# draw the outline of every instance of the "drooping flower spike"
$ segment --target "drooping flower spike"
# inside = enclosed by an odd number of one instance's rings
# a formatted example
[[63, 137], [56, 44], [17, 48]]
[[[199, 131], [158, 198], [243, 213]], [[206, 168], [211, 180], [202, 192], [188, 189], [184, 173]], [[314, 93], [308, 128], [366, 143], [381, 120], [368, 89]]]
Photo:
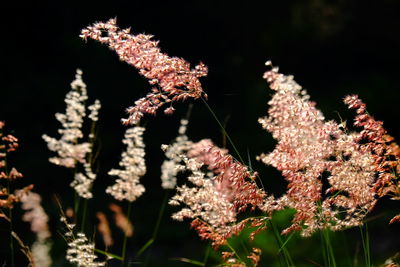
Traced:
[[183, 101], [188, 98], [192, 98], [196, 99], [206, 95], [203, 91], [199, 78], [207, 75], [208, 69], [203, 63], [198, 64], [194, 69], [190, 69], [190, 64], [182, 58], [170, 57], [166, 54], [161, 52], [157, 41], [152, 40], [153, 35], [138, 34], [136, 35], [130, 34], [130, 29], [120, 29], [116, 23], [116, 19], [111, 19], [106, 22], [98, 22], [82, 30], [80, 36], [84, 39], [90, 38], [107, 45], [118, 54], [121, 61], [124, 61], [138, 69], [140, 74], [146, 78], [152, 86], [151, 91], [146, 96], [135, 101], [135, 105], [126, 109], [130, 117], [122, 120], [124, 124], [135, 124], [146, 114], [155, 114], [158, 109], [165, 105], [169, 106], [164, 109], [164, 113], [170, 114], [175, 110], [171, 104], [176, 101]]

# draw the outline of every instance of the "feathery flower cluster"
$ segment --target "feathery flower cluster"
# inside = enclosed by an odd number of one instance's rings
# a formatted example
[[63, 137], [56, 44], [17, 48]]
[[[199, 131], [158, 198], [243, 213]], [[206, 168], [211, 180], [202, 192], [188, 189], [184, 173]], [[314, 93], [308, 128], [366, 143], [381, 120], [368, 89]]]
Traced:
[[[3, 130], [5, 123], [0, 120], [0, 182], [4, 179], [5, 180], [15, 180], [24, 176], [14, 167], [9, 171], [6, 160], [8, 153], [15, 151], [18, 147], [18, 139], [10, 134], [6, 135], [3, 134]], [[19, 202], [20, 200], [19, 194], [14, 194], [10, 192], [9, 184], [7, 185], [0, 183], [0, 204], [0, 208], [5, 208], [9, 209], [13, 208], [14, 203]], [[33, 184], [22, 189], [20, 189], [24, 192], [29, 192], [33, 188]], [[0, 211], [0, 218], [9, 219], [4, 212]]]
[[108, 172], [109, 175], [119, 177], [114, 185], [107, 188], [106, 192], [112, 195], [116, 199], [121, 201], [125, 199], [131, 202], [135, 201], [140, 196], [144, 193], [145, 189], [139, 181], [140, 177], [144, 176], [146, 172], [146, 167], [144, 157], [145, 155], [143, 137], [144, 127], [137, 126], [132, 128], [127, 129], [124, 136], [123, 143], [127, 145], [127, 149], [122, 154], [122, 158], [119, 164], [122, 169], [113, 169]]
[[162, 163], [161, 170], [161, 175], [162, 187], [165, 189], [171, 189], [175, 188], [177, 181], [177, 175], [181, 168], [182, 164], [182, 160], [181, 155], [186, 153], [190, 148], [193, 142], [188, 139], [186, 132], [188, 121], [189, 120], [183, 119], [180, 122], [179, 135], [175, 139], [171, 145], [162, 145], [167, 159]]
[[112, 246], [114, 242], [112, 236], [111, 230], [106, 216], [103, 212], [98, 212], [97, 211], [96, 216], [99, 221], [98, 227], [97, 228], [103, 239], [104, 243], [106, 247]]
[[49, 218], [41, 205], [41, 197], [38, 193], [29, 192], [17, 191], [16, 195], [20, 195], [20, 199], [22, 204], [22, 209], [26, 211], [23, 216], [24, 221], [30, 222], [32, 232], [36, 233], [36, 240], [33, 244], [31, 248], [35, 266], [51, 266], [52, 262], [50, 254], [51, 247], [51, 243], [49, 241], [51, 234], [49, 230], [48, 223]]
[[[84, 173], [79, 172], [75, 175], [74, 180], [71, 185], [82, 198], [92, 198], [91, 188], [96, 176], [91, 169], [91, 165], [86, 159], [88, 154], [92, 153], [92, 144], [88, 142], [83, 142], [79, 143], [79, 139], [84, 137], [81, 129], [83, 125], [86, 114], [86, 110], [85, 101], [88, 99], [86, 85], [82, 79], [82, 71], [78, 69], [75, 76], [75, 80], [71, 84], [72, 89], [66, 96], [65, 100], [66, 106], [66, 110], [65, 114], [57, 113], [56, 118], [62, 125], [63, 128], [58, 130], [61, 136], [59, 140], [45, 135], [41, 136], [47, 143], [49, 150], [56, 152], [58, 156], [48, 159], [51, 163], [69, 168], [74, 168], [78, 162], [83, 165]], [[98, 111], [101, 107], [99, 100], [96, 100], [94, 104], [87, 108], [91, 111], [88, 118], [95, 122], [98, 120]]]
[[94, 253], [95, 248], [94, 243], [89, 242], [85, 235], [82, 233], [78, 233], [76, 239], [68, 243], [68, 246], [66, 258], [70, 263], [74, 263], [79, 266], [86, 267], [92, 267], [105, 266], [105, 262], [101, 262], [95, 261], [97, 257]]
[[134, 232], [134, 227], [127, 216], [124, 214], [121, 207], [113, 203], [109, 205], [110, 210], [114, 212], [114, 218], [116, 226], [121, 229], [124, 233], [124, 235], [128, 237], [132, 237]]
[[[357, 95], [353, 95], [345, 97], [344, 101], [350, 108], [355, 109], [357, 114], [355, 118], [354, 125], [363, 128], [359, 135], [357, 140], [360, 144], [359, 146], [361, 150], [372, 154], [373, 160], [372, 166], [378, 177], [374, 185], [374, 189], [377, 195], [381, 197], [388, 195], [394, 200], [400, 200], [400, 187], [399, 183], [400, 165], [400, 148], [399, 146], [383, 127], [383, 122], [375, 120], [371, 115], [366, 112], [366, 104], [359, 99]], [[400, 215], [396, 215], [390, 222], [400, 221]]]
[[75, 174], [74, 179], [71, 183], [71, 187], [73, 187], [80, 197], [84, 198], [89, 199], [93, 197], [93, 195], [91, 191], [90, 191], [94, 181], [96, 178], [96, 174], [94, 173], [93, 172], [89, 163], [85, 162], [83, 165], [84, 169], [84, 173], [80, 172]]
[[85, 161], [86, 154], [90, 152], [91, 148], [90, 144], [86, 142], [82, 143], [78, 143], [79, 138], [83, 138], [83, 134], [81, 130], [86, 112], [85, 101], [88, 99], [86, 85], [82, 79], [82, 71], [78, 69], [76, 73], [75, 79], [71, 84], [72, 90], [67, 94], [65, 99], [66, 107], [66, 114], [56, 113], [56, 119], [61, 123], [63, 128], [58, 130], [61, 136], [59, 140], [45, 135], [42, 136], [47, 143], [49, 150], [56, 152], [59, 156], [50, 158], [49, 161], [55, 164], [71, 168], [75, 167], [76, 162], [84, 163]]
[[94, 252], [95, 248], [94, 243], [88, 240], [84, 233], [78, 232], [75, 236], [74, 231], [75, 224], [70, 224], [64, 216], [59, 219], [65, 224], [66, 228], [65, 238], [66, 238], [68, 243], [68, 247], [67, 251], [66, 258], [70, 263], [75, 264], [80, 267], [96, 267], [105, 266], [107, 262], [102, 262], [96, 261], [97, 257]]
[[38, 193], [30, 192], [17, 191], [17, 194], [20, 195], [20, 200], [22, 204], [22, 209], [26, 211], [23, 216], [23, 220], [30, 223], [32, 232], [36, 233], [38, 240], [43, 241], [47, 239], [51, 236], [48, 226], [48, 222], [49, 218], [41, 205], [41, 197]]
[[[172, 215], [172, 218], [180, 221], [186, 218], [193, 219], [192, 223], [192, 227], [196, 229], [201, 238], [212, 240], [214, 248], [224, 244], [227, 238], [242, 231], [246, 224], [250, 223], [254, 226], [260, 226], [259, 221], [252, 218], [237, 222], [237, 214], [246, 209], [248, 205], [253, 209], [262, 204], [265, 193], [257, 187], [253, 180], [253, 176], [246, 167], [234, 160], [226, 151], [217, 147], [209, 140], [203, 140], [198, 143], [192, 145], [186, 156], [184, 153], [180, 155], [184, 163], [179, 169], [190, 173], [188, 179], [195, 187], [189, 187], [185, 185], [177, 188], [177, 194], [171, 198], [169, 204], [174, 205], [184, 204], [187, 207]], [[212, 172], [206, 173], [200, 169], [205, 165]]]
[[12, 135], [9, 134], [5, 136], [3, 134], [3, 129], [5, 125], [5, 123], [1, 121], [0, 122], [0, 142], [1, 140], [0, 147], [0, 179], [8, 179], [12, 180], [23, 177], [24, 176], [20, 173], [14, 168], [12, 168], [9, 173], [6, 169], [7, 168], [6, 161], [7, 154], [14, 151], [18, 148], [18, 139]]
[[[272, 197], [267, 198], [263, 209], [268, 212], [286, 207], [294, 208], [296, 212], [292, 226], [286, 229], [284, 233], [299, 229], [305, 237], [318, 229], [329, 228], [336, 230], [362, 224], [362, 220], [368, 211], [372, 209], [375, 203], [373, 186], [374, 176], [373, 158], [370, 152], [360, 149], [358, 142], [359, 134], [347, 134], [342, 126], [332, 121], [326, 122], [322, 114], [309, 99], [307, 93], [294, 81], [292, 76], [286, 76], [279, 73], [276, 67], [264, 74], [264, 78], [268, 81], [270, 88], [276, 91], [269, 103], [268, 117], [258, 119], [263, 128], [272, 133], [273, 137], [279, 141], [276, 147], [270, 154], [263, 154], [258, 157], [261, 161], [278, 169], [289, 183], [287, 194], [277, 200]], [[322, 192], [322, 185], [325, 174], [330, 186], [326, 192]], [[268, 61], [266, 65], [272, 65]]]
[[190, 70], [190, 64], [181, 58], [171, 57], [161, 52], [157, 41], [150, 40], [153, 36], [144, 34], [130, 35], [130, 29], [120, 29], [116, 23], [116, 19], [111, 19], [106, 22], [98, 22], [82, 30], [80, 36], [84, 39], [91, 38], [109, 46], [110, 49], [115, 50], [121, 60], [126, 62], [139, 70], [139, 73], [149, 80], [149, 84], [154, 85], [150, 93], [136, 101], [134, 106], [128, 108], [129, 118], [122, 120], [124, 124], [136, 124], [144, 114], [155, 114], [158, 108], [166, 104], [170, 104], [164, 111], [167, 115], [173, 113], [174, 109], [171, 105], [175, 101], [184, 100], [191, 97], [196, 99], [204, 95], [199, 78], [207, 75], [207, 67], [202, 63]]

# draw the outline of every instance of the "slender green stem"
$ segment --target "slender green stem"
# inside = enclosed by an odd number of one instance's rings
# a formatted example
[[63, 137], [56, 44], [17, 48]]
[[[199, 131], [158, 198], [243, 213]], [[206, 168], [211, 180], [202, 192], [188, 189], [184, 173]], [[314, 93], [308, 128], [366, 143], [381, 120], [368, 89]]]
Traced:
[[239, 159], [241, 163], [245, 164], [244, 161], [241, 156], [239, 152], [234, 143], [226, 131], [224, 127], [216, 115], [208, 104], [204, 99], [205, 98], [201, 98], [203, 102], [206, 106], [210, 112], [217, 122], [223, 132], [223, 133], [227, 138], [229, 142], [232, 146]]
[[230, 244], [227, 240], [226, 243], [226, 244], [228, 247], [236, 256], [241, 262], [244, 262], [236, 251]]
[[109, 253], [109, 252], [98, 249], [94, 248], [96, 249], [94, 249], [96, 253], [97, 252], [101, 254], [109, 257], [112, 258], [123, 261], [123, 258], [122, 257], [115, 254]]
[[282, 254], [285, 261], [286, 266], [295, 266], [289, 252], [286, 247], [288, 240], [287, 240], [284, 242], [283, 242], [280, 234], [277, 227], [276, 226], [272, 220], [269, 220], [270, 225], [273, 231], [274, 236], [279, 246], [278, 254], [279, 253], [280, 255], [282, 250]]
[[209, 244], [206, 249], [206, 251], [203, 261], [202, 260], [203, 266], [206, 266], [206, 264], [208, 260], [210, 253], [211, 247]]
[[81, 224], [81, 231], [84, 232], [85, 232], [85, 226], [87, 211], [88, 200], [85, 198], [83, 201], [83, 209]]
[[169, 193], [169, 190], [166, 190], [165, 193], [164, 198], [162, 203], [161, 208], [159, 212], [158, 217], [155, 228], [154, 229], [152, 237], [155, 240], [158, 233], [159, 228], [162, 218], [167, 202]]
[[323, 243], [325, 251], [324, 255], [326, 260], [326, 263], [324, 263], [328, 266], [336, 267], [337, 266], [335, 258], [330, 237], [330, 233], [329, 230], [323, 230], [322, 233], [321, 237], [323, 238]]
[[[124, 264], [126, 261], [126, 253], [127, 241], [128, 237], [125, 233], [123, 241], [122, 255], [122, 259], [123, 259], [121, 263], [121, 267], [125, 265]], [[128, 207], [127, 215], [127, 219], [130, 220], [131, 211], [132, 203], [133, 202], [129, 202]]]
[[152, 238], [148, 240], [141, 248], [138, 252], [137, 251], [136, 257], [138, 257], [151, 245], [154, 241], [154, 239]]
[[322, 250], [322, 254], [324, 263], [324, 266], [329, 266], [328, 263], [328, 256], [326, 247], [326, 243], [324, 242], [325, 240], [323, 235], [323, 231], [320, 231], [320, 237]]
[[371, 266], [370, 249], [370, 243], [369, 238], [368, 227], [366, 223], [365, 224], [365, 232], [363, 231], [363, 227], [361, 226], [359, 227], [361, 235], [363, 248], [364, 252], [365, 266], [369, 267]]
[[188, 263], [193, 265], [202, 266], [206, 266], [203, 263], [198, 261], [185, 258], [171, 258], [168, 260], [175, 261], [176, 261]]
[[[150, 240], [146, 242], [146, 244], [139, 250], [140, 254], [138, 253], [139, 255], [143, 253], [146, 249], [152, 245], [156, 239], [163, 214], [164, 213], [168, 198], [169, 192], [169, 190], [165, 190], [165, 194], [164, 197], [158, 216], [157, 220], [152, 236]], [[150, 255], [150, 253], [149, 253], [146, 258], [144, 265], [145, 266], [147, 265]]]

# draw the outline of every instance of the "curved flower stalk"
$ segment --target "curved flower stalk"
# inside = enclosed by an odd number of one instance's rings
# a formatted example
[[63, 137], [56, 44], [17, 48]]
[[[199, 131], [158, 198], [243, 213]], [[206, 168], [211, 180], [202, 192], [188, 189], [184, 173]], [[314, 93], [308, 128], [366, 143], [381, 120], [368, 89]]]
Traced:
[[[202, 239], [211, 239], [215, 248], [225, 243], [227, 239], [233, 235], [241, 232], [247, 224], [251, 223], [252, 226], [261, 227], [266, 218], [258, 219], [253, 217], [237, 222], [237, 214], [243, 211], [248, 207], [253, 209], [262, 204], [266, 193], [259, 189], [253, 180], [254, 175], [249, 172], [247, 168], [234, 160], [226, 151], [217, 147], [209, 140], [202, 140], [191, 147], [187, 154], [180, 154], [180, 156], [185, 165], [180, 166], [180, 170], [189, 172], [188, 180], [193, 184], [193, 188], [186, 185], [177, 187], [177, 194], [170, 199], [170, 205], [177, 205], [184, 204], [186, 207], [174, 214], [171, 218], [181, 221], [186, 218], [192, 219], [191, 227], [195, 228]], [[201, 170], [203, 166], [209, 169], [208, 174]]]
[[49, 230], [48, 223], [49, 218], [41, 205], [41, 198], [39, 194], [32, 192], [28, 192], [18, 191], [16, 195], [20, 195], [20, 199], [22, 204], [22, 209], [26, 211], [23, 216], [23, 220], [29, 222], [31, 225], [31, 229], [36, 235], [36, 239], [31, 248], [32, 254], [34, 261], [35, 266], [46, 267], [51, 266], [52, 262], [51, 255], [50, 257], [51, 244], [50, 240], [51, 234]]
[[163, 112], [169, 114], [173, 113], [174, 109], [171, 104], [175, 101], [182, 101], [188, 98], [198, 98], [204, 95], [199, 78], [207, 75], [207, 67], [202, 63], [191, 69], [190, 64], [181, 58], [171, 57], [161, 52], [157, 42], [150, 39], [154, 36], [142, 34], [134, 35], [130, 34], [130, 29], [120, 29], [116, 24], [116, 19], [111, 19], [106, 22], [98, 22], [82, 30], [80, 36], [84, 39], [91, 38], [109, 46], [110, 49], [115, 50], [121, 61], [124, 61], [138, 69], [140, 74], [149, 80], [149, 83], [154, 86], [146, 96], [135, 101], [135, 105], [126, 109], [129, 114], [128, 119], [122, 119], [124, 124], [135, 124], [146, 114], [155, 114], [158, 109], [166, 104], [170, 105]]
[[145, 155], [143, 137], [144, 127], [135, 126], [137, 127], [130, 128], [126, 130], [124, 140], [123, 138], [123, 143], [127, 145], [127, 149], [122, 154], [122, 158], [119, 164], [122, 169], [113, 169], [109, 171], [109, 175], [118, 177], [115, 184], [107, 188], [106, 192], [112, 195], [116, 199], [121, 201], [126, 200], [133, 202], [144, 193], [145, 189], [143, 185], [139, 182], [140, 177], [144, 176], [146, 172], [146, 167], [144, 157]]
[[[269, 154], [262, 154], [257, 158], [261, 161], [278, 169], [289, 183], [287, 193], [279, 199], [269, 197], [266, 201], [263, 210], [269, 212], [286, 207], [290, 207], [296, 210], [292, 226], [284, 230], [284, 234], [294, 230], [301, 230], [303, 236], [308, 236], [318, 229], [330, 228], [336, 230], [354, 226], [361, 225], [364, 217], [376, 204], [374, 185], [374, 178], [375, 172], [373, 155], [368, 151], [361, 148], [358, 142], [361, 135], [357, 133], [347, 133], [342, 125], [332, 121], [326, 121], [320, 111], [315, 107], [315, 103], [310, 101], [306, 91], [294, 81], [292, 76], [286, 76], [278, 72], [277, 67], [264, 73], [264, 77], [275, 92], [269, 104], [268, 116], [259, 119], [262, 127], [272, 134], [278, 143], [275, 149]], [[330, 186], [326, 192], [322, 192], [322, 180], [326, 174]]]
[[[49, 150], [57, 153], [57, 156], [49, 159], [51, 163], [69, 168], [75, 168], [78, 163], [82, 165], [84, 172], [79, 172], [75, 174], [74, 180], [71, 185], [79, 195], [84, 198], [92, 198], [91, 188], [96, 176], [92, 171], [91, 164], [87, 158], [92, 152], [93, 143], [89, 142], [79, 142], [84, 136], [81, 130], [86, 116], [86, 107], [85, 103], [88, 98], [86, 86], [82, 79], [82, 71], [78, 69], [76, 72], [75, 79], [71, 84], [72, 89], [66, 96], [65, 100], [66, 106], [66, 110], [65, 114], [57, 113], [55, 118], [62, 124], [62, 128], [57, 131], [62, 136], [58, 139], [44, 135], [42, 137], [46, 142]], [[88, 117], [94, 124], [98, 119], [98, 111], [101, 107], [99, 100], [96, 100], [94, 104], [87, 108], [91, 111]], [[93, 132], [88, 136], [93, 141]]]
[[165, 189], [171, 189], [175, 188], [177, 181], [177, 175], [182, 168], [182, 160], [181, 155], [186, 153], [190, 148], [192, 146], [193, 142], [188, 139], [186, 132], [188, 121], [189, 120], [183, 119], [180, 122], [179, 135], [175, 139], [171, 145], [161, 145], [167, 159], [162, 163], [161, 170], [161, 175], [162, 187]]

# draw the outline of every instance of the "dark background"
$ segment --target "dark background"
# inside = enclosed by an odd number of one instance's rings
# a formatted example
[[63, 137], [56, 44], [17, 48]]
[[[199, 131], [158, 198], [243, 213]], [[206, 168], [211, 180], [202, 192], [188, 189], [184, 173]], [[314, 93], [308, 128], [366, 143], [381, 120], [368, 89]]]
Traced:
[[[12, 2], [10, 7], [3, 7], [2, 40], [2, 55], [0, 119], [5, 121], [7, 128], [20, 139], [20, 150], [12, 157], [11, 164], [24, 173], [25, 177], [19, 184], [35, 183], [35, 190], [43, 195], [45, 209], [51, 214], [51, 225], [55, 239], [61, 239], [57, 232], [59, 211], [54, 201], [54, 194], [59, 197], [65, 207], [72, 205], [71, 171], [49, 164], [47, 158], [52, 155], [41, 138], [42, 133], [57, 137], [58, 123], [53, 116], [57, 112], [65, 112], [64, 96], [70, 89], [69, 84], [74, 78], [76, 68], [82, 68], [91, 103], [97, 97], [102, 103], [98, 134], [101, 145], [99, 157], [99, 177], [96, 181], [94, 201], [90, 202], [91, 220], [95, 224], [94, 211], [105, 210], [112, 198], [105, 196], [103, 189], [114, 181], [105, 174], [109, 169], [117, 167], [123, 146], [121, 142], [125, 128], [119, 121], [126, 116], [124, 110], [138, 98], [145, 95], [150, 86], [133, 67], [119, 61], [115, 53], [104, 46], [91, 40], [85, 42], [79, 38], [80, 30], [96, 21], [105, 21], [115, 16], [121, 28], [131, 27], [133, 33], [153, 34], [155, 40], [159, 40], [162, 51], [172, 56], [182, 57], [194, 65], [201, 61], [209, 67], [209, 76], [202, 79], [204, 89], [209, 97], [208, 103], [223, 123], [242, 155], [249, 155], [254, 168], [259, 171], [268, 191], [279, 195], [284, 189], [285, 184], [277, 171], [256, 162], [255, 156], [273, 149], [274, 143], [272, 137], [260, 128], [257, 118], [266, 114], [267, 104], [272, 92], [262, 78], [265, 69], [264, 62], [270, 59], [283, 73], [295, 75], [295, 80], [306, 89], [328, 119], [339, 119], [339, 115], [350, 123], [353, 117], [341, 101], [346, 94], [358, 94], [368, 105], [368, 111], [384, 123], [390, 134], [399, 140], [398, 113], [399, 88], [398, 77], [400, 57], [399, 13], [400, 5], [398, 1], [335, 1], [312, 0], [308, 1], [276, 1], [250, 2], [216, 1], [212, 3], [201, 1], [124, 1], [84, 3], [69, 1]], [[132, 255], [151, 237], [164, 194], [160, 187], [160, 168], [163, 158], [160, 145], [171, 141], [176, 135], [180, 117], [185, 116], [188, 104], [176, 105], [177, 112], [171, 116], [146, 117], [147, 174], [142, 180], [148, 192], [134, 203], [132, 219], [135, 226], [135, 236], [128, 243]], [[169, 257], [202, 258], [207, 243], [200, 241], [187, 223], [174, 222], [168, 217], [176, 209], [168, 208], [164, 214], [158, 239], [149, 257], [160, 266], [170, 264]], [[223, 145], [223, 136], [216, 122], [201, 101], [195, 101], [187, 135], [193, 140], [211, 138], [219, 145]], [[388, 226], [382, 218], [376, 229], [377, 240], [374, 247], [379, 259], [390, 256], [400, 245], [393, 237], [393, 233], [399, 233], [399, 226]], [[31, 240], [26, 223], [15, 224]], [[61, 261], [63, 248], [57, 246], [53, 253]], [[399, 209], [388, 201], [389, 210]], [[112, 250], [119, 255], [120, 243]]]

